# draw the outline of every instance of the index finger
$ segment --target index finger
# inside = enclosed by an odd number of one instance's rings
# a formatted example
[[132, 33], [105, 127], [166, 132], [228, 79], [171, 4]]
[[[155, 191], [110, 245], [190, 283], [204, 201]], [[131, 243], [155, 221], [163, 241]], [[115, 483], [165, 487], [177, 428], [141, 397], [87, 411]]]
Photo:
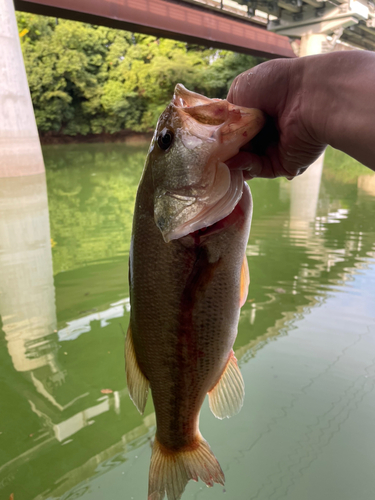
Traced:
[[230, 170], [242, 170], [245, 180], [248, 180], [257, 177], [272, 179], [283, 176], [290, 180], [295, 176], [286, 170], [281, 164], [278, 157], [277, 146], [271, 145], [268, 149], [268, 155], [258, 155], [250, 152], [242, 151], [227, 161], [226, 162]]

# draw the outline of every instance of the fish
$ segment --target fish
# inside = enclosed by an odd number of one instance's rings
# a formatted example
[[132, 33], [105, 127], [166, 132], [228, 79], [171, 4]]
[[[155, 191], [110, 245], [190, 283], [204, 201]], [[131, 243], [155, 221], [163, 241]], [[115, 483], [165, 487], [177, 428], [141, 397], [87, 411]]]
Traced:
[[243, 407], [244, 383], [233, 350], [241, 307], [246, 301], [249, 279], [246, 251], [252, 213], [252, 197], [241, 170], [230, 170], [225, 162], [232, 157], [261, 130], [265, 122], [262, 111], [232, 105], [226, 100], [212, 99], [188, 90], [177, 83], [172, 100], [158, 120], [136, 196], [129, 258], [130, 320], [125, 342], [125, 361], [129, 396], [142, 415], [151, 388], [156, 416], [156, 428], [149, 473], [148, 500], [179, 500], [189, 480], [203, 480], [206, 485], [224, 484], [224, 474], [214, 454], [199, 430], [199, 413], [207, 393], [211, 411], [219, 420], [234, 415]]

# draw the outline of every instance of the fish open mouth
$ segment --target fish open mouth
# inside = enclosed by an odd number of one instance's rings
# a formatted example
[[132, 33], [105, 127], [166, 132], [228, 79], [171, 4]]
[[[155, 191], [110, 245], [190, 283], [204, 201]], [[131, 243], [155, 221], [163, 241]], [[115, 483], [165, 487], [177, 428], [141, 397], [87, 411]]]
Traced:
[[242, 170], [230, 170], [225, 162], [238, 153], [239, 149], [254, 137], [264, 125], [264, 114], [259, 110], [234, 105], [225, 100], [211, 99], [186, 89], [183, 85], [178, 84], [175, 89], [171, 108], [177, 117], [178, 128], [176, 134], [180, 142], [177, 151], [184, 152], [176, 154], [177, 162], [182, 165], [181, 170], [186, 166], [187, 173], [182, 186], [176, 185], [156, 188], [154, 200], [154, 217], [165, 242], [180, 238], [199, 231], [203, 232], [231, 214], [242, 197], [244, 185]]
[[175, 87], [172, 102], [176, 107], [187, 108], [211, 103], [213, 101], [220, 101], [217, 99], [211, 99], [207, 97], [189, 90], [185, 88], [185, 86], [179, 83]]

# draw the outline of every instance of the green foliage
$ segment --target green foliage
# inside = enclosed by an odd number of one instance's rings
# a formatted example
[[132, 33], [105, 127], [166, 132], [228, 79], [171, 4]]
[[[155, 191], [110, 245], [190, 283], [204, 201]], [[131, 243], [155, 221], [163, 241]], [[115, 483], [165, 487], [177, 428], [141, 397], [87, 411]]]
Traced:
[[52, 131], [70, 135], [107, 132], [114, 133], [124, 129], [146, 133], [154, 128], [158, 117], [171, 98], [175, 84], [181, 82], [188, 88], [212, 97], [224, 98], [233, 79], [236, 75], [258, 63], [260, 59], [249, 56], [188, 45], [184, 43], [75, 22], [22, 13], [17, 13], [17, 18], [28, 79], [38, 127], [42, 133]]
[[324, 167], [325, 165], [324, 173], [325, 177], [345, 184], [357, 184], [358, 178], [360, 176], [369, 174], [368, 168], [363, 165], [351, 157], [342, 152], [331, 147], [328, 147], [325, 154]]
[[228, 51], [220, 51], [215, 54], [214, 60], [206, 69], [202, 75], [202, 91], [209, 97], [225, 98], [232, 82], [236, 76], [250, 68], [260, 63], [262, 59], [248, 55], [236, 53]]

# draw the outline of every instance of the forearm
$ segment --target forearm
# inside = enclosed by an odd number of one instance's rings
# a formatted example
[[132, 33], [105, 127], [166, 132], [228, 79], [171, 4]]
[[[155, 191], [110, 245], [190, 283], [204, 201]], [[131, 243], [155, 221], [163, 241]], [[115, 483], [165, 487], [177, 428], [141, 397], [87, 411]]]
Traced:
[[375, 54], [370, 52], [356, 52], [337, 52], [323, 56], [313, 56], [296, 60], [292, 67], [292, 72], [300, 79], [302, 74], [302, 81], [299, 82], [302, 94], [300, 101], [305, 119], [306, 128], [314, 139], [320, 142], [329, 144], [335, 148], [343, 151], [375, 171]]

